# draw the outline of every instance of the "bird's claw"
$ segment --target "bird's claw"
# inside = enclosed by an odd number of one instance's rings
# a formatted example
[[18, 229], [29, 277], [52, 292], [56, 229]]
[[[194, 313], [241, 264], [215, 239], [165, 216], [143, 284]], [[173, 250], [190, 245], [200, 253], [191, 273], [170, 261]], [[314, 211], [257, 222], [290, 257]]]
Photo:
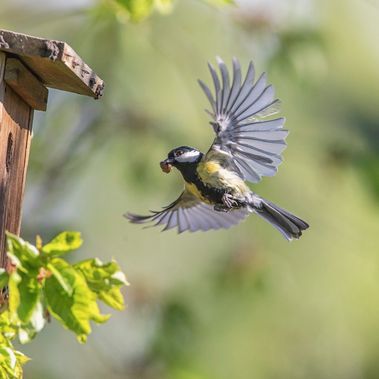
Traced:
[[222, 198], [222, 201], [225, 206], [229, 208], [231, 208], [238, 207], [239, 205], [238, 201], [233, 198], [233, 195], [229, 194], [230, 193], [225, 193]]
[[227, 212], [234, 208], [240, 208], [240, 204], [231, 194], [227, 193], [225, 193], [222, 197], [222, 204], [216, 204], [214, 208], [214, 209], [218, 211], [222, 211]]

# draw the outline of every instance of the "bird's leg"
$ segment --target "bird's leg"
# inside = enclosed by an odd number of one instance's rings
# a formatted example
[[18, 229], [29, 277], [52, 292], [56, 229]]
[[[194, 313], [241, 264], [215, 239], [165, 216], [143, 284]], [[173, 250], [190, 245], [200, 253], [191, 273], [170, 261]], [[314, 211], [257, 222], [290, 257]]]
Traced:
[[221, 199], [222, 203], [223, 204], [216, 204], [214, 207], [215, 210], [218, 211], [228, 212], [234, 208], [240, 208], [241, 205], [239, 201], [234, 198], [232, 194], [225, 192]]
[[232, 194], [226, 192], [222, 197], [222, 201], [225, 207], [226, 207], [230, 209], [234, 208], [239, 207], [239, 203], [238, 200], [235, 199]]

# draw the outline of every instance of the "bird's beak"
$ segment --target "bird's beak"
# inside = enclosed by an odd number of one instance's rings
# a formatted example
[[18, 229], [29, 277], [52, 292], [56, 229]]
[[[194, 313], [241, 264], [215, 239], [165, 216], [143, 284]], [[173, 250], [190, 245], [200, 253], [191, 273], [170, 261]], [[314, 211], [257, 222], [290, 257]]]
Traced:
[[171, 171], [172, 165], [174, 163], [172, 159], [168, 158], [160, 162], [160, 166], [163, 172], [168, 173]]

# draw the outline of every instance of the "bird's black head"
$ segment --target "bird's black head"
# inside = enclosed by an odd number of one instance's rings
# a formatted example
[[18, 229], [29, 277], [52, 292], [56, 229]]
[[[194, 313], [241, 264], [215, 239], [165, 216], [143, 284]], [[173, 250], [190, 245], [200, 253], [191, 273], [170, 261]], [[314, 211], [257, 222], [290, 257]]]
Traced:
[[172, 166], [176, 167], [180, 170], [188, 166], [196, 164], [200, 161], [203, 155], [201, 152], [194, 148], [186, 146], [183, 146], [175, 148], [168, 153], [168, 157], [163, 161], [159, 163], [163, 172], [169, 173]]

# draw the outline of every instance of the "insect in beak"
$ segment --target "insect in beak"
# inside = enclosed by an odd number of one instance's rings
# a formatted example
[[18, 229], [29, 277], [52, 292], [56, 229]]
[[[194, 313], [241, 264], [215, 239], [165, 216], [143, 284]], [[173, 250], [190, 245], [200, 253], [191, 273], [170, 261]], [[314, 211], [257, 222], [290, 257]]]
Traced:
[[173, 161], [170, 159], [168, 158], [160, 162], [160, 166], [163, 172], [168, 173], [171, 171]]

